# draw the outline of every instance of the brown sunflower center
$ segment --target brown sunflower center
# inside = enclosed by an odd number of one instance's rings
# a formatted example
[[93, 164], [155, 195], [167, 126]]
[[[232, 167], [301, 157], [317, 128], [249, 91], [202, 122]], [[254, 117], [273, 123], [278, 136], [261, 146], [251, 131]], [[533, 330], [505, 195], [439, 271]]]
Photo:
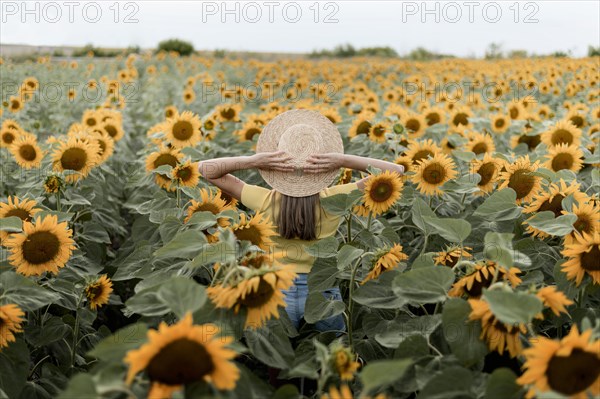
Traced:
[[103, 128], [110, 136], [114, 138], [117, 134], [118, 133], [116, 127], [112, 125], [108, 124], [105, 124]]
[[567, 395], [574, 395], [584, 391], [594, 383], [600, 373], [600, 359], [594, 354], [586, 352], [580, 349], [573, 349], [569, 356], [553, 356], [550, 360], [547, 367], [546, 374], [549, 386], [555, 391]]
[[433, 151], [426, 149], [416, 152], [415, 154], [412, 159], [413, 159], [413, 163], [415, 163], [416, 164], [419, 160], [426, 159], [430, 156], [434, 156], [434, 155]]
[[32, 219], [31, 214], [27, 210], [19, 208], [15, 208], [10, 210], [3, 216], [5, 217], [16, 216], [25, 221], [29, 221]]
[[407, 130], [414, 133], [419, 131], [421, 127], [421, 123], [416, 119], [412, 119], [407, 120], [406, 125]]
[[88, 285], [85, 290], [86, 297], [90, 300], [93, 300], [101, 296], [104, 290], [102, 284], [100, 283], [95, 283]]
[[88, 126], [95, 126], [97, 123], [96, 119], [92, 117], [93, 118], [87, 118], [86, 121], [85, 121]]
[[192, 137], [193, 133], [193, 126], [190, 122], [186, 121], [178, 121], [173, 125], [172, 132], [174, 137], [178, 140], [185, 141]]
[[215, 125], [213, 121], [212, 120], [208, 120], [204, 122], [204, 128], [207, 130], [211, 130], [213, 129]]
[[525, 169], [519, 169], [512, 174], [509, 179], [508, 187], [512, 188], [517, 193], [517, 199], [521, 199], [527, 197], [533, 189], [535, 185], [535, 179], [533, 176], [529, 175], [530, 171]]
[[476, 154], [482, 154], [488, 152], [488, 147], [486, 143], [484, 142], [479, 142], [472, 147], [472, 152], [474, 152]]
[[215, 204], [211, 202], [206, 202], [199, 205], [195, 208], [194, 208], [193, 212], [198, 212], [207, 211], [212, 213], [216, 215], [220, 212], [221, 212], [221, 208], [219, 207]]
[[483, 288], [489, 287], [493, 279], [494, 272], [493, 268], [488, 271], [487, 277], [482, 273], [478, 271], [479, 276], [481, 280], [473, 279], [473, 283], [470, 289], [465, 286], [465, 292], [472, 298], [477, 298], [481, 297]]
[[15, 135], [11, 132], [6, 131], [8, 132], [2, 132], [2, 141], [7, 144], [11, 144], [14, 140], [15, 139]]
[[425, 168], [423, 172], [423, 180], [430, 184], [437, 185], [441, 184], [444, 180], [446, 176], [446, 172], [443, 166], [437, 163], [433, 163]]
[[250, 225], [245, 228], [239, 228], [234, 230], [234, 233], [238, 240], [242, 240], [250, 241], [254, 245], [260, 246], [263, 242], [263, 236], [260, 230], [254, 226]]
[[581, 214], [583, 215], [578, 215], [578, 219], [576, 220], [574, 224], [574, 228], [580, 233], [591, 233], [593, 224], [588, 215]]
[[574, 160], [572, 155], [567, 153], [558, 153], [552, 160], [551, 164], [554, 171], [557, 171], [565, 169], [569, 169], [573, 166]]
[[371, 199], [375, 202], [384, 202], [392, 196], [393, 192], [393, 186], [390, 181], [383, 180], [377, 182], [372, 186], [369, 194]]
[[240, 303], [245, 306], [251, 308], [255, 308], [260, 307], [264, 305], [269, 302], [272, 297], [274, 292], [274, 288], [268, 282], [261, 278], [258, 288], [254, 291], [246, 294], [245, 298], [240, 300]]
[[600, 258], [600, 245], [594, 244], [590, 250], [590, 251], [582, 253], [580, 259], [581, 267], [587, 271], [600, 271], [600, 262], [598, 261]]
[[192, 172], [189, 167], [184, 167], [186, 168], [177, 169], [176, 173], [176, 177], [184, 182], [189, 180], [191, 178], [192, 174]]
[[481, 177], [481, 181], [477, 184], [480, 186], [484, 186], [488, 184], [492, 179], [496, 170], [496, 166], [492, 162], [488, 162], [481, 165], [481, 166], [477, 172]]
[[32, 233], [28, 236], [22, 247], [23, 257], [29, 263], [36, 265], [51, 261], [58, 255], [60, 248], [60, 241], [56, 235], [47, 231], [41, 231]]
[[371, 123], [367, 121], [363, 121], [358, 125], [356, 130], [357, 134], [368, 134], [369, 131], [371, 127]]
[[227, 109], [221, 111], [221, 113], [220, 113], [223, 118], [227, 120], [230, 120], [234, 118], [236, 114], [235, 110], [231, 108], [227, 108]]
[[468, 121], [468, 116], [466, 113], [460, 112], [453, 117], [453, 124], [456, 126], [462, 125], [467, 126], [469, 122]]
[[88, 158], [87, 153], [83, 148], [72, 147], [64, 151], [61, 158], [61, 164], [64, 169], [79, 171], [85, 167]]
[[573, 134], [569, 131], [565, 129], [558, 129], [553, 132], [551, 137], [551, 141], [553, 145], [563, 144], [565, 143], [569, 145], [571, 145], [572, 144], [574, 139]]
[[540, 135], [528, 136], [530, 135], [523, 135], [519, 137], [518, 141], [519, 145], [521, 143], [525, 143], [528, 147], [529, 151], [533, 150], [534, 149], [540, 144], [541, 140], [541, 139]]
[[505, 126], [505, 120], [502, 118], [500, 118], [496, 120], [495, 119], [494, 126], [497, 128], [501, 128]]
[[36, 159], [37, 153], [34, 147], [30, 144], [25, 144], [20, 146], [19, 151], [19, 155], [24, 159], [27, 161], [32, 161]]
[[171, 154], [165, 153], [167, 154], [162, 154], [157, 157], [153, 164], [155, 169], [163, 165], [169, 165], [172, 167], [176, 167], [178, 161], [176, 157]]
[[252, 139], [256, 134], [260, 134], [261, 131], [259, 129], [255, 128], [250, 128], [246, 130], [245, 134], [245, 138], [248, 140], [252, 140]]
[[147, 366], [146, 370], [151, 381], [155, 381], [169, 385], [180, 385], [200, 381], [208, 374], [214, 370], [215, 365], [209, 353], [203, 345], [199, 343], [185, 338], [181, 338], [164, 346], [152, 359]]
[[429, 126], [431, 126], [441, 122], [441, 118], [439, 114], [440, 113], [434, 112], [427, 114], [425, 118], [426, 118], [427, 124]]
[[10, 107], [12, 110], [16, 110], [20, 109], [21, 104], [19, 100], [12, 100], [10, 103]]
[[512, 119], [516, 119], [519, 115], [519, 109], [516, 107], [512, 107], [509, 112]]
[[384, 136], [386, 129], [385, 131], [385, 127], [381, 126], [375, 126], [373, 129], [373, 134], [378, 137], [380, 137]]
[[550, 202], [550, 200], [546, 200], [540, 207], [538, 211], [538, 212], [547, 211], [551, 211], [554, 213], [555, 217], [559, 217], [562, 213], [561, 211], [563, 210], [562, 205], [562, 201], [565, 197], [561, 194], [556, 194]]
[[572, 117], [571, 116], [570, 120], [577, 128], [578, 126], [578, 128], [583, 126], [585, 122], [583, 118], [581, 116], [577, 115]]

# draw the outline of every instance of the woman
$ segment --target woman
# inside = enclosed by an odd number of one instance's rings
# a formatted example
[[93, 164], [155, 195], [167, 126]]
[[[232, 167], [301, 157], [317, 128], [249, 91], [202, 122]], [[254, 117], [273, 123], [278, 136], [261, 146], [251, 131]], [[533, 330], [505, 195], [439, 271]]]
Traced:
[[[326, 197], [355, 190], [364, 190], [367, 177], [353, 183], [327, 187], [342, 167], [366, 172], [368, 166], [400, 173], [404, 171], [403, 166], [385, 161], [340, 153], [341, 139], [334, 125], [319, 114], [314, 115], [314, 111], [289, 111], [280, 115], [267, 125], [261, 134], [255, 155], [218, 158], [200, 162], [199, 169], [203, 177], [229, 195], [237, 199], [248, 208], [266, 215], [275, 224], [278, 235], [272, 238], [275, 244], [273, 250], [284, 255], [280, 262], [290, 265], [297, 274], [293, 287], [285, 292], [286, 310], [294, 326], [298, 329], [303, 318], [306, 299], [308, 294], [307, 277], [315, 259], [304, 250], [304, 246], [321, 239], [335, 235], [342, 216], [327, 214], [320, 204], [320, 199]], [[262, 176], [274, 188], [270, 190], [259, 186], [247, 184], [229, 173], [246, 169], [258, 169]], [[336, 330], [343, 331], [345, 326], [342, 314], [316, 323], [315, 328], [320, 331]], [[341, 299], [339, 288], [334, 288], [324, 292], [325, 296], [334, 299]], [[331, 149], [338, 152], [312, 153], [316, 148]], [[302, 116], [302, 123], [294, 122], [294, 116]], [[259, 151], [272, 148], [279, 149], [275, 151]]]

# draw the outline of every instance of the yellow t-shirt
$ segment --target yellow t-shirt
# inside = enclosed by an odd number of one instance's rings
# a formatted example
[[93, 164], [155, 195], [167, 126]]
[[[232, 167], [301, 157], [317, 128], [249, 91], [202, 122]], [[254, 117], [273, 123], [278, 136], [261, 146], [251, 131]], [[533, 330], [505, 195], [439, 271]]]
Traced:
[[[278, 235], [271, 237], [275, 244], [274, 252], [283, 254], [282, 263], [291, 265], [296, 273], [309, 273], [315, 259], [304, 250], [304, 246], [316, 243], [321, 239], [335, 235], [340, 223], [342, 216], [328, 214], [321, 206], [319, 222], [316, 229], [317, 235], [317, 240], [285, 239]], [[270, 190], [259, 186], [248, 184], [244, 184], [241, 195], [241, 202], [247, 207], [255, 211], [263, 213], [274, 223], [279, 212], [279, 207], [281, 198], [278, 194], [273, 201], [273, 196], [277, 194], [275, 190]], [[356, 183], [350, 183], [326, 188], [319, 193], [321, 198], [344, 193], [349, 193], [359, 188]]]

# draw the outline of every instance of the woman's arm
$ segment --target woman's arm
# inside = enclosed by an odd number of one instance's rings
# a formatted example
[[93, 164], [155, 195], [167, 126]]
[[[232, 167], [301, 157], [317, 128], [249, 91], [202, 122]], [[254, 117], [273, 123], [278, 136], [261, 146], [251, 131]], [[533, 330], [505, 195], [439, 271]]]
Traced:
[[[349, 154], [328, 153], [322, 154], [313, 154], [307, 159], [308, 165], [303, 168], [306, 173], [317, 173], [341, 168], [342, 167], [365, 172], [370, 165], [383, 171], [388, 171], [395, 172], [400, 174], [404, 174], [404, 166], [390, 162], [372, 158], [358, 156]], [[358, 186], [360, 190], [364, 189], [364, 184], [369, 177], [366, 177], [357, 182]]]
[[204, 178], [228, 194], [237, 199], [241, 199], [241, 193], [245, 183], [229, 173], [240, 170], [253, 169], [255, 168], [267, 170], [288, 171], [293, 170], [293, 166], [287, 162], [292, 158], [283, 151], [269, 152], [255, 154], [251, 156], [225, 157], [206, 160], [199, 162], [199, 172]]

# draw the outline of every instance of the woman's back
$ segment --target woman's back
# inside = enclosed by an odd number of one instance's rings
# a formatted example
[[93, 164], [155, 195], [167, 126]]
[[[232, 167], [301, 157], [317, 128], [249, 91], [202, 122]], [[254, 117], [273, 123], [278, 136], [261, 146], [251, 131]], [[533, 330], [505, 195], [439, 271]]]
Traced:
[[[335, 235], [341, 219], [341, 216], [329, 214], [320, 206], [317, 214], [315, 231], [316, 235], [316, 240], [304, 240], [297, 238], [284, 238], [278, 234], [272, 238], [274, 245], [271, 252], [282, 256], [280, 262], [293, 266], [293, 270], [297, 273], [309, 273], [315, 260], [316, 259], [305, 251], [304, 246], [324, 238]], [[276, 190], [270, 190], [256, 185], [245, 184], [242, 190], [241, 197], [242, 204], [251, 209], [260, 212], [269, 218], [275, 225], [280, 214], [281, 196]], [[323, 189], [319, 194], [319, 198], [324, 198], [334, 195], [344, 193], [348, 193], [359, 188], [355, 182]]]

